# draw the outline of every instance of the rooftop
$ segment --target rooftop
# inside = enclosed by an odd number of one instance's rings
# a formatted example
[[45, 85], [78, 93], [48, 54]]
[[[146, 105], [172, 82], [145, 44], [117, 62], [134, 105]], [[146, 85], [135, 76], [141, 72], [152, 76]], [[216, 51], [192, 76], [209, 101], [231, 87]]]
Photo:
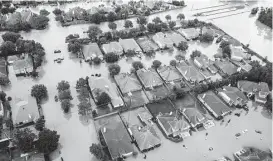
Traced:
[[133, 50], [137, 52], [142, 52], [141, 48], [139, 46], [134, 39], [130, 38], [131, 39], [119, 39], [119, 42], [125, 52], [127, 52], [129, 50]]
[[154, 51], [159, 49], [160, 48], [156, 45], [158, 44], [156, 44], [147, 37], [145, 36], [143, 37], [141, 37], [136, 40], [137, 42], [144, 52], [150, 51]]
[[173, 40], [172, 42], [171, 38], [167, 37], [167, 35], [161, 32], [156, 33], [155, 36], [154, 34], [152, 38], [157, 44], [160, 48], [168, 47], [172, 47], [173, 45]]
[[175, 44], [177, 47], [179, 43], [183, 41], [184, 42], [188, 41], [184, 38], [184, 37], [179, 34], [175, 32], [171, 32], [173, 31], [169, 32], [166, 32], [166, 36], [172, 40], [173, 44]]
[[244, 81], [240, 80], [242, 81], [238, 81], [237, 85], [239, 89], [243, 91], [244, 92], [250, 93], [251, 92], [259, 91], [267, 93], [271, 92], [269, 90], [268, 84], [264, 82], [257, 83], [249, 81]]
[[45, 161], [44, 154], [42, 153], [31, 153], [33, 154], [28, 154], [24, 156], [17, 158], [13, 159], [12, 161]]
[[147, 97], [143, 91], [141, 90], [139, 91], [132, 92], [130, 95], [129, 93], [125, 94], [123, 98], [124, 98], [124, 101], [129, 108], [133, 108], [142, 106], [148, 103], [149, 101]]
[[176, 68], [172, 66], [168, 66], [164, 65], [165, 66], [162, 66], [157, 69], [159, 74], [163, 79], [164, 81], [169, 82], [179, 80], [183, 79], [182, 78], [182, 77], [179, 72]]
[[33, 66], [32, 57], [28, 55], [26, 55], [23, 59], [15, 60], [13, 63], [13, 69], [16, 70], [24, 70], [26, 68], [33, 68]]
[[191, 28], [185, 28], [187, 29], [179, 28], [181, 29], [176, 30], [181, 34], [188, 40], [194, 39], [198, 37], [199, 37], [200, 31], [199, 29]]
[[83, 54], [85, 58], [85, 59], [97, 57], [103, 57], [103, 55], [97, 43], [90, 43], [87, 45], [83, 45]]
[[137, 74], [140, 80], [146, 89], [147, 88], [158, 86], [163, 84], [163, 82], [160, 77], [156, 72], [154, 69], [151, 68], [147, 70], [145, 69], [143, 69], [137, 70]]
[[177, 68], [180, 72], [186, 79], [186, 80], [194, 82], [196, 81], [199, 82], [204, 80], [205, 79], [203, 75], [198, 71], [197, 70], [194, 66], [190, 65], [187, 65], [179, 64], [178, 63]]
[[149, 110], [154, 117], [158, 116], [160, 114], [170, 113], [170, 112], [174, 113], [176, 111], [173, 106], [171, 102], [167, 99], [163, 99], [165, 100], [161, 100], [157, 102], [151, 103], [146, 105]]
[[121, 54], [123, 53], [123, 49], [119, 42], [111, 42], [108, 44], [103, 44], [102, 47], [103, 51], [107, 54], [112, 52], [117, 54]]
[[114, 76], [115, 80], [116, 80], [117, 84], [121, 90], [123, 94], [130, 92], [137, 91], [141, 90], [142, 89], [142, 85], [141, 84], [138, 80], [135, 74], [121, 73], [121, 74]]
[[236, 87], [226, 86], [221, 87], [224, 89], [219, 89], [219, 92], [223, 92], [224, 93], [234, 102], [238, 99], [236, 98], [240, 98], [245, 102], [247, 102], [248, 99], [247, 99], [246, 95], [237, 88]]
[[230, 75], [231, 75], [237, 72], [238, 68], [239, 67], [237, 67], [227, 60], [216, 60], [215, 63], [216, 66], [222, 70], [225, 74]]
[[272, 161], [272, 155], [270, 151], [264, 151], [257, 148], [249, 147], [245, 147], [244, 149], [239, 152], [235, 153], [235, 156], [239, 159], [241, 160], [239, 161]]
[[196, 126], [196, 125], [204, 123], [206, 120], [206, 118], [195, 108], [184, 108], [183, 111], [184, 116], [186, 117], [191, 124], [191, 125]]
[[206, 55], [202, 54], [198, 57], [195, 57], [194, 60], [195, 64], [196, 62], [198, 66], [200, 68], [206, 68], [210, 65], [210, 61], [208, 57]]

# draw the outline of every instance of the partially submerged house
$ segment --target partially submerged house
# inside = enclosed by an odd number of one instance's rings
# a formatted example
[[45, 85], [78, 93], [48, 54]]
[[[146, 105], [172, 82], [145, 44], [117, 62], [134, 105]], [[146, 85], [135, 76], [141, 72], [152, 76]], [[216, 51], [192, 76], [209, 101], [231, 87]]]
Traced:
[[165, 99], [155, 102], [147, 104], [146, 106], [150, 112], [153, 116], [155, 118], [159, 115], [161, 114], [172, 113], [170, 112], [175, 113], [176, 111], [176, 110], [173, 106], [172, 102], [171, 101], [167, 99]]
[[32, 72], [34, 68], [33, 67], [33, 60], [31, 56], [27, 54], [28, 55], [25, 55], [21, 58], [17, 60], [13, 61], [13, 69], [16, 76], [23, 75], [29, 73], [31, 73]]
[[115, 81], [116, 79], [117, 85], [118, 85], [120, 90], [121, 90], [122, 94], [125, 94], [131, 92], [131, 93], [133, 92], [142, 90], [142, 86], [140, 82], [138, 80], [135, 74], [123, 73], [120, 74], [114, 76]]
[[162, 79], [167, 83], [174, 82], [172, 83], [179, 82], [182, 80], [182, 76], [178, 70], [173, 66], [169, 66], [163, 65], [165, 66], [160, 66], [157, 70]]
[[117, 89], [114, 83], [112, 83], [107, 79], [103, 77], [92, 77], [87, 81], [89, 81], [89, 85], [91, 90], [91, 92], [94, 98], [94, 101], [97, 102], [97, 97], [103, 92], [107, 93], [110, 96], [111, 100], [111, 104], [112, 104], [114, 108], [116, 108], [120, 107], [124, 105], [123, 101], [119, 94]]
[[228, 86], [223, 86], [222, 88], [218, 89], [217, 88], [218, 94], [226, 103], [227, 103], [231, 106], [240, 107], [242, 107], [246, 105], [248, 101], [247, 97], [245, 96], [243, 92], [238, 89], [239, 88]]
[[31, 24], [33, 20], [33, 18], [37, 15], [35, 14], [29, 9], [26, 10], [23, 10], [20, 12], [21, 16], [21, 22], [23, 22]]
[[123, 49], [119, 42], [111, 42], [108, 44], [103, 44], [102, 46], [102, 50], [103, 50], [105, 54], [114, 53], [118, 55], [122, 55], [123, 53]]
[[231, 46], [231, 60], [237, 61], [241, 61], [243, 60], [248, 59], [252, 56], [249, 54], [245, 51], [244, 50], [242, 47], [237, 47]]
[[210, 66], [210, 61], [208, 57], [206, 55], [202, 54], [198, 57], [194, 57], [194, 63], [197, 67], [201, 69], [205, 69], [208, 68], [209, 64]]
[[116, 116], [112, 116], [106, 121], [105, 122], [100, 128], [100, 132], [105, 142], [110, 154], [111, 160], [115, 160], [121, 157], [126, 157], [132, 155], [135, 150], [133, 146], [131, 141], [132, 141], [124, 125], [119, 117], [119, 115], [114, 115]]
[[159, 48], [156, 43], [155, 43], [148, 38], [149, 37], [143, 36], [145, 37], [141, 37], [136, 40], [136, 41], [143, 51], [144, 52], [148, 52], [153, 51], [153, 52], [159, 49]]
[[255, 102], [262, 103], [264, 103], [263, 104], [267, 102], [267, 97], [270, 92], [269, 89], [268, 84], [264, 82], [257, 83], [249, 81], [238, 81], [237, 86], [242, 92], [246, 93], [248, 97], [250, 97], [254, 96], [255, 98]]
[[130, 38], [131, 39], [119, 39], [119, 42], [122, 47], [124, 52], [126, 53], [130, 50], [132, 50], [136, 52], [137, 53], [141, 53], [142, 51], [141, 49], [134, 39]]
[[191, 40], [196, 39], [199, 37], [200, 31], [199, 29], [193, 28], [187, 28], [185, 29], [181, 28], [177, 30], [178, 32], [184, 36], [187, 40]]
[[207, 91], [207, 92], [200, 94], [199, 94], [197, 98], [203, 103], [206, 108], [215, 118], [220, 119], [224, 116], [230, 113], [231, 111], [230, 107], [227, 106], [215, 93], [211, 91]]
[[153, 87], [161, 86], [163, 83], [162, 79], [160, 77], [155, 70], [151, 68], [149, 69], [148, 70], [143, 68], [144, 69], [137, 70], [137, 72], [136, 72], [138, 77], [145, 89], [153, 89]]
[[0, 59], [0, 77], [7, 77], [8, 75], [7, 63], [4, 59]]
[[21, 21], [21, 16], [20, 12], [12, 12], [14, 13], [10, 13], [7, 15], [6, 24], [7, 26], [12, 25], [10, 26], [15, 25], [16, 25], [20, 23]]
[[134, 108], [140, 107], [148, 103], [149, 103], [149, 101], [144, 91], [140, 90], [141, 91], [130, 92], [123, 95], [123, 98], [125, 103], [127, 107], [131, 109]]
[[167, 35], [162, 32], [160, 32], [156, 33], [156, 34], [152, 36], [152, 40], [159, 46], [160, 49], [170, 48], [169, 49], [173, 48], [173, 40], [172, 42], [171, 38], [167, 37]]
[[205, 80], [205, 78], [194, 66], [186, 64], [187, 63], [178, 63], [176, 67], [186, 80], [192, 84], [197, 83], [199, 83]]
[[235, 156], [236, 161], [251, 161], [249, 160], [254, 161], [271, 161], [272, 159], [272, 152], [268, 151], [270, 150], [266, 151], [256, 148], [252, 147], [246, 147], [234, 153], [234, 158]]
[[16, 103], [14, 107], [10, 110], [12, 110], [12, 116], [13, 124], [18, 127], [22, 126], [29, 123], [33, 123], [37, 121], [36, 120], [40, 118], [38, 107], [36, 101], [37, 100], [33, 97], [29, 96], [28, 99], [29, 100], [22, 100]]
[[207, 120], [202, 113], [201, 113], [195, 108], [184, 108], [182, 111], [183, 114], [188, 121], [190, 123], [191, 127], [196, 128], [203, 127], [205, 122], [207, 121]]
[[248, 63], [246, 63], [248, 62], [244, 60], [238, 61], [233, 61], [235, 60], [231, 61], [237, 66], [243, 70], [247, 72], [249, 72], [252, 68], [252, 66]]
[[229, 61], [227, 60], [223, 60], [224, 59], [220, 60], [216, 60], [215, 62], [215, 66], [225, 74], [229, 75], [229, 76], [238, 72], [239, 72], [239, 68], [234, 65]]
[[165, 33], [167, 37], [171, 39], [173, 43], [174, 46], [178, 46], [179, 44], [179, 43], [188, 41], [184, 38], [184, 37], [177, 33], [172, 31], [168, 32]]
[[98, 57], [102, 59], [103, 57], [103, 55], [97, 43], [90, 43], [87, 45], [83, 45], [83, 54], [85, 61], [89, 61], [95, 58], [96, 57]]

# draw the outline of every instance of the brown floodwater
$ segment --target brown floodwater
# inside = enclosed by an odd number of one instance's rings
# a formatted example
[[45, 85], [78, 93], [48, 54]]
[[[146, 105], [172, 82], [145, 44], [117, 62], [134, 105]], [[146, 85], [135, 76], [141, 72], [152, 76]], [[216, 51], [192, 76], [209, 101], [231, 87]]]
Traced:
[[[82, 38], [88, 36], [82, 32], [87, 30], [89, 24], [63, 27], [54, 20], [54, 14], [49, 15], [50, 20], [48, 29], [42, 30], [32, 30], [30, 33], [20, 32], [24, 39], [32, 39], [40, 43], [44, 46], [46, 53], [45, 57], [46, 61], [39, 70], [41, 76], [37, 79], [23, 77], [17, 78], [13, 75], [12, 68], [10, 70], [11, 87], [4, 89], [9, 96], [26, 99], [30, 93], [31, 87], [35, 84], [44, 84], [48, 87], [49, 99], [42, 105], [46, 121], [46, 127], [56, 130], [60, 135], [60, 148], [61, 154], [57, 151], [51, 155], [52, 159], [58, 161], [62, 157], [67, 161], [84, 161], [97, 160], [89, 152], [89, 148], [92, 143], [97, 143], [98, 141], [93, 122], [89, 117], [79, 117], [77, 107], [78, 101], [76, 97], [75, 85], [78, 78], [101, 72], [102, 76], [108, 77], [107, 65], [104, 63], [98, 66], [91, 66], [86, 63], [80, 64], [78, 59], [72, 54], [68, 53], [65, 38], [68, 34], [78, 33]], [[207, 140], [205, 140], [205, 131], [197, 132], [180, 144], [174, 143], [164, 138], [160, 132], [162, 142], [162, 146], [148, 153], [146, 160], [153, 161], [165, 160], [178, 161], [182, 160], [194, 161], [215, 159], [224, 155], [231, 156], [233, 152], [238, 150], [245, 145], [255, 145], [262, 148], [267, 148], [272, 146], [271, 132], [272, 130], [271, 118], [267, 117], [264, 111], [259, 108], [255, 112], [252, 107], [247, 116], [244, 111], [241, 117], [231, 116], [226, 117], [225, 120], [232, 119], [228, 126], [216, 122], [216, 126], [206, 131], [209, 133]], [[263, 25], [255, 21], [256, 17], [249, 17], [249, 13], [217, 19], [213, 20], [219, 27], [239, 40], [247, 44], [251, 38], [250, 45], [251, 48], [271, 60], [272, 46], [272, 31]], [[73, 106], [69, 114], [64, 114], [59, 103], [54, 101], [54, 97], [57, 93], [56, 84], [62, 80], [66, 80], [70, 82], [73, 99], [72, 102]], [[214, 0], [206, 1], [185, 1], [189, 6], [183, 9], [170, 11], [150, 16], [149, 21], [158, 15], [163, 20], [168, 13], [175, 19], [178, 13], [184, 12], [187, 17], [192, 17], [193, 13], [206, 10], [197, 10], [195, 9], [222, 4], [221, 2]], [[197, 42], [190, 42], [189, 50], [184, 53], [188, 59], [191, 52], [196, 49], [200, 50], [211, 58], [217, 52], [218, 46], [214, 43], [210, 45]], [[170, 60], [172, 60], [178, 51], [174, 50], [174, 52], [158, 52], [153, 59], [142, 57], [142, 61], [146, 67], [150, 67], [154, 59], [158, 59], [164, 64], [168, 65]], [[123, 59], [118, 62], [121, 67], [121, 72], [126, 72], [130, 71], [132, 60], [139, 60], [139, 57], [127, 60]], [[91, 2], [93, 3], [81, 3], [69, 4], [59, 7], [68, 11], [68, 7], [79, 6], [86, 8], [100, 3]], [[64, 56], [64, 61], [59, 64], [53, 62], [55, 49], [61, 50]], [[35, 13], [44, 8], [51, 12], [55, 7], [46, 5], [35, 8], [31, 8]], [[244, 134], [236, 140], [235, 134], [248, 128], [248, 133]], [[107, 22], [98, 25], [104, 32], [109, 30]], [[116, 22], [118, 26], [118, 30], [122, 28], [124, 22], [121, 20]], [[201, 17], [201, 19], [208, 19], [220, 16], [220, 14], [208, 17]], [[136, 159], [132, 157], [127, 160], [142, 160], [142, 154]], [[254, 132], [255, 129], [261, 130], [264, 134], [260, 135]], [[181, 145], [185, 144], [188, 148], [187, 150]], [[214, 147], [213, 151], [208, 150], [209, 147]], [[136, 26], [135, 18], [131, 19]], [[254, 5], [260, 5], [260, 3], [252, 4]], [[237, 4], [227, 4], [231, 6]]]

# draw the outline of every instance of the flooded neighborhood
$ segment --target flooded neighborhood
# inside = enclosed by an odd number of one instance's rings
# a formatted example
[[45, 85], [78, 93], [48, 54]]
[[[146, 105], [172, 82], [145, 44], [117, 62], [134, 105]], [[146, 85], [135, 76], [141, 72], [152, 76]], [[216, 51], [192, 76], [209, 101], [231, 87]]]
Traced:
[[62, 161], [105, 161], [109, 160], [148, 161], [224, 161], [233, 160], [244, 161], [248, 160], [267, 161], [272, 160], [272, 1], [222, 1], [218, 0], [152, 1], [97, 1], [87, 0], [85, 1], [49, 1], [45, 2], [33, 1], [16, 1], [0, 2], [0, 83], [1, 87], [0, 98], [0, 161], [43, 160]]

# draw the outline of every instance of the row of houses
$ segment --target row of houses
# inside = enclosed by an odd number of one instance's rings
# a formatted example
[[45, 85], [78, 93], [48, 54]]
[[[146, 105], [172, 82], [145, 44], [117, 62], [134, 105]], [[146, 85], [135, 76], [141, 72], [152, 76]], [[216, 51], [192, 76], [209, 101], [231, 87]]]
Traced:
[[38, 15], [34, 13], [29, 9], [25, 9], [19, 12], [10, 13], [3, 15], [0, 14], [0, 21], [4, 23], [1, 24], [3, 25], [5, 24], [6, 26], [19, 24], [20, 23], [27, 23], [31, 25], [33, 24], [34, 20], [34, 18]]

